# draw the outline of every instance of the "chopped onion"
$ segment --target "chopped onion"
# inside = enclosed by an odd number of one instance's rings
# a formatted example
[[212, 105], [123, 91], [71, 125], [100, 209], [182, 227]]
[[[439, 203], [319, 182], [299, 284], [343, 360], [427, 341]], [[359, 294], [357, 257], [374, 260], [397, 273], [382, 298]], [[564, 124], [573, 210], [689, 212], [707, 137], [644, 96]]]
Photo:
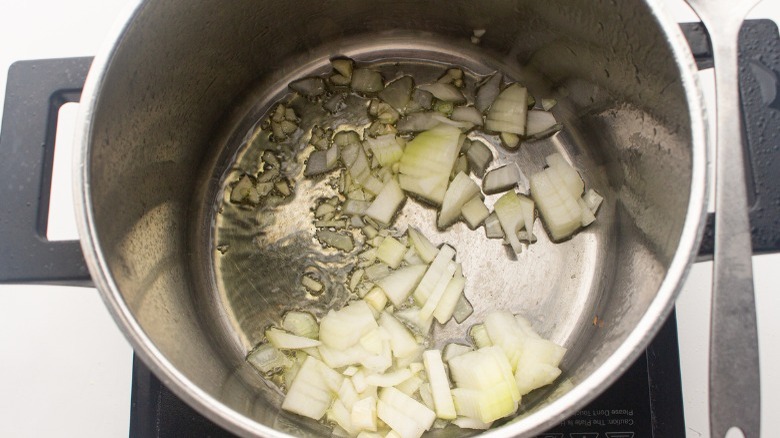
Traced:
[[410, 331], [399, 321], [393, 316], [386, 312], [382, 312], [379, 317], [379, 326], [386, 330], [389, 335], [390, 346], [394, 357], [407, 357], [416, 353], [419, 349], [419, 345]]
[[445, 102], [456, 104], [461, 104], [466, 102], [466, 98], [458, 88], [453, 85], [445, 83], [436, 83], [432, 84], [426, 84], [418, 86], [418, 89], [431, 93], [435, 98]]
[[420, 318], [424, 320], [431, 318], [435, 310], [455, 273], [459, 266], [453, 262], [449, 262], [441, 273], [434, 287], [426, 300], [420, 310]]
[[398, 121], [397, 126], [398, 131], [403, 132], [418, 132], [428, 130], [433, 128], [440, 124], [439, 119], [435, 118], [437, 114], [436, 112], [415, 112], [403, 117]]
[[440, 205], [443, 200], [449, 180], [449, 176], [457, 158], [461, 139], [461, 132], [456, 128], [444, 125], [440, 125], [419, 134], [407, 144], [400, 162], [399, 173], [399, 182], [402, 189], [415, 194], [436, 205]]
[[[562, 182], [554, 183], [550, 175], [554, 176], [553, 172], [548, 169], [531, 176], [531, 194], [537, 205], [542, 218], [554, 241], [561, 240], [569, 236], [581, 226], [582, 220], [581, 208], [569, 189]], [[559, 177], [557, 181], [562, 181]]]
[[[384, 263], [377, 263], [370, 266], [365, 269], [365, 274], [368, 279], [372, 281], [376, 281], [381, 279], [385, 277], [390, 273], [390, 269], [388, 265]], [[376, 238], [379, 239], [381, 244], [382, 237]]]
[[358, 401], [352, 406], [351, 417], [352, 429], [364, 431], [360, 433], [363, 433], [366, 431], [377, 432], [377, 411], [376, 407], [377, 401], [375, 397], [367, 397]]
[[493, 345], [493, 344], [483, 324], [474, 324], [469, 331], [469, 335], [474, 343], [478, 348], [482, 348]]
[[490, 213], [482, 200], [479, 196], [475, 196], [469, 201], [464, 204], [461, 210], [461, 215], [464, 219], [471, 229], [475, 229], [488, 217]]
[[516, 149], [520, 144], [520, 136], [510, 133], [502, 132], [500, 135], [500, 140], [501, 138], [502, 145], [508, 149]]
[[354, 247], [354, 243], [351, 236], [328, 230], [321, 230], [316, 231], [316, 237], [325, 244], [349, 253]]
[[282, 321], [282, 328], [296, 335], [312, 339], [317, 339], [319, 335], [319, 326], [315, 318], [311, 313], [299, 311], [289, 311], [286, 312]]
[[282, 409], [317, 420], [321, 419], [332, 403], [335, 391], [332, 385], [337, 382], [339, 387], [343, 377], [313, 357], [307, 357], [289, 388], [282, 404]]
[[487, 168], [492, 161], [493, 157], [491, 150], [483, 143], [479, 141], [472, 141], [470, 147], [466, 152], [466, 156], [470, 164], [471, 169], [475, 175], [481, 178], [483, 177]]
[[344, 204], [342, 208], [343, 214], [348, 215], [360, 215], [364, 214], [371, 204], [371, 202], [352, 199], [347, 199]]
[[527, 89], [515, 83], [510, 85], [501, 92], [491, 106], [487, 115], [485, 124], [485, 128], [490, 131], [516, 134], [517, 135], [525, 135], [527, 111]]
[[451, 119], [457, 121], [461, 121], [468, 122], [474, 125], [479, 126], [484, 124], [482, 113], [474, 107], [466, 106], [458, 107], [454, 109], [451, 115]]
[[503, 238], [504, 234], [498, 217], [494, 211], [485, 219], [485, 229], [486, 237], [490, 238], [499, 239]]
[[437, 226], [442, 229], [450, 225], [457, 220], [460, 215], [463, 205], [471, 199], [480, 193], [479, 186], [464, 173], [460, 171], [450, 183], [444, 196], [440, 212], [438, 217]]
[[533, 362], [518, 368], [515, 374], [516, 378], [516, 384], [520, 393], [524, 395], [543, 386], [553, 383], [562, 372], [558, 367], [543, 363], [537, 362]]
[[527, 116], [527, 136], [534, 136], [544, 132], [554, 127], [557, 123], [556, 119], [550, 112], [538, 110], [529, 110]]
[[431, 243], [419, 230], [409, 225], [407, 232], [412, 245], [425, 263], [431, 263], [435, 258], [439, 252], [438, 248]]
[[598, 210], [603, 201], [603, 197], [594, 190], [589, 188], [583, 197], [583, 198], [587, 206], [594, 215]]
[[255, 187], [251, 177], [247, 175], [243, 175], [239, 180], [237, 184], [232, 188], [230, 196], [231, 202], [238, 203], [246, 203], [252, 205], [259, 203], [260, 197]]
[[459, 301], [462, 296], [465, 285], [465, 279], [462, 274], [462, 270], [459, 267], [454, 276], [449, 281], [443, 294], [437, 305], [433, 315], [440, 324], [445, 324], [453, 315]]
[[483, 113], [488, 110], [496, 99], [500, 92], [500, 87], [502, 80], [502, 76], [500, 73], [496, 72], [486, 79], [483, 82], [479, 87], [476, 94], [475, 103], [475, 108]]
[[380, 91], [384, 88], [382, 76], [379, 72], [364, 68], [357, 68], [353, 70], [350, 85], [353, 90], [360, 93], [375, 93]]
[[420, 282], [413, 293], [415, 301], [419, 306], [423, 306], [433, 292], [441, 277], [447, 273], [449, 263], [453, 260], [455, 253], [454, 249], [445, 244], [439, 251]]
[[395, 269], [399, 266], [406, 252], [406, 246], [391, 236], [387, 236], [377, 248], [377, 258], [381, 261], [387, 264], [390, 268]]
[[380, 279], [376, 283], [382, 290], [390, 301], [397, 307], [403, 304], [417, 286], [425, 274], [428, 268], [426, 265], [411, 265], [399, 269]]
[[395, 388], [390, 387], [382, 389], [377, 406], [378, 417], [395, 431], [400, 434], [402, 438], [417, 438], [421, 436], [423, 432], [429, 429], [432, 425], [436, 417], [436, 414], [418, 401], [408, 396]]
[[366, 376], [366, 382], [367, 384], [379, 387], [393, 387], [412, 377], [411, 371], [407, 368], [402, 369], [382, 374], [374, 374]]
[[405, 196], [398, 183], [395, 179], [390, 179], [381, 189], [374, 200], [365, 212], [366, 216], [384, 225], [388, 225], [398, 210], [405, 200]]
[[361, 337], [378, 326], [373, 316], [371, 309], [366, 302], [359, 300], [352, 302], [338, 311], [330, 310], [327, 315], [322, 318], [320, 325], [320, 334], [319, 339], [326, 346], [335, 349], [344, 350], [358, 343]]
[[451, 422], [462, 429], [485, 430], [490, 428], [493, 423], [491, 422], [485, 423], [475, 418], [463, 417], [459, 417]]
[[523, 195], [518, 195], [513, 191], [509, 191], [499, 198], [494, 205], [495, 212], [500, 222], [505, 235], [516, 254], [522, 252], [522, 247], [517, 236], [517, 232], [525, 226], [525, 212], [527, 215], [527, 203], [531, 201]]
[[450, 359], [474, 350], [470, 346], [454, 343], [448, 343], [444, 348], [442, 355], [445, 362], [448, 362]]
[[415, 375], [414, 375], [402, 383], [395, 385], [395, 388], [399, 390], [405, 394], [411, 396], [418, 391], [423, 382], [423, 380]]
[[521, 173], [516, 163], [515, 162], [493, 169], [487, 172], [483, 180], [483, 191], [487, 194], [492, 194], [508, 190], [516, 186], [519, 181]]
[[443, 419], [456, 419], [456, 414], [454, 404], [450, 390], [448, 377], [442, 360], [441, 351], [437, 350], [429, 350], [423, 353], [423, 361], [425, 368], [431, 387], [432, 396], [435, 408], [436, 416]]
[[541, 104], [544, 111], [549, 111], [557, 104], [557, 100], [556, 99], [548, 98], [542, 98], [541, 100]]
[[331, 60], [331, 66], [340, 74], [345, 77], [350, 78], [352, 77], [354, 62], [353, 60], [346, 58], [338, 58]]
[[411, 98], [411, 93], [414, 86], [414, 79], [410, 76], [402, 76], [387, 85], [377, 96], [396, 110], [400, 112], [404, 111], [408, 104]]
[[378, 161], [381, 166], [389, 166], [398, 161], [399, 161], [403, 153], [403, 140], [398, 137], [394, 134], [388, 134], [372, 138], [370, 137], [366, 138], [365, 143], [374, 156]]

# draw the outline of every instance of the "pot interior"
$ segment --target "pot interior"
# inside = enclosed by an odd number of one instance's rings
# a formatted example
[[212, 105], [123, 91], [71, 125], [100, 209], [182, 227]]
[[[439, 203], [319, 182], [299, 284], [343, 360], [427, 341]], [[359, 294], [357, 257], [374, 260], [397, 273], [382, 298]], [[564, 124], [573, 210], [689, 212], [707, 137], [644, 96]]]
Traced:
[[[534, 96], [554, 96], [559, 102], [552, 112], [565, 127], [560, 133], [509, 152], [490, 137], [498, 164], [516, 161], [527, 176], [544, 168], [544, 156], [559, 151], [579, 170], [586, 184], [605, 196], [596, 222], [565, 242], [551, 243], [539, 220], [533, 231], [540, 239], [514, 258], [501, 243], [459, 223], [443, 233], [435, 229], [435, 211], [408, 201], [397, 223], [418, 226], [436, 243], [451, 242], [456, 248], [467, 279], [466, 294], [476, 311], [464, 324], [434, 325], [434, 344], [465, 339], [467, 328], [492, 309], [507, 309], [526, 315], [540, 334], [568, 348], [557, 383], [524, 397], [519, 416], [498, 428], [508, 434], [533, 433], [581, 404], [562, 397], [583, 382], [604, 383], [616, 366], [606, 362], [620, 350], [624, 361], [643, 348], [643, 340], [626, 342], [644, 318], [664, 316], [671, 305], [673, 289], [661, 294], [670, 270], [681, 247], [688, 249], [696, 238], [683, 232], [703, 202], [693, 168], [703, 163], [701, 145], [694, 144], [692, 107], [681, 79], [686, 73], [650, 6], [641, 1], [521, 1], [330, 2], [239, 1], [145, 2], [139, 7], [111, 53], [97, 90], [86, 153], [87, 179], [82, 183], [92, 207], [91, 228], [98, 243], [103, 271], [113, 284], [103, 292], [109, 302], [118, 303], [118, 319], [139, 351], [172, 389], [220, 424], [238, 433], [313, 435], [331, 434], [327, 426], [280, 410], [282, 395], [245, 362], [246, 354], [263, 340], [263, 331], [287, 310], [306, 308], [318, 315], [347, 301], [348, 262], [314, 240], [312, 203], [332, 190], [325, 180], [297, 180], [294, 200], [261, 210], [247, 210], [225, 202], [225, 188], [241, 171], [257, 172], [258, 153], [268, 141], [255, 131], [275, 102], [287, 95], [290, 80], [329, 71], [329, 59], [344, 55], [381, 70], [386, 81], [411, 72], [420, 83], [435, 79], [449, 66], [460, 66], [473, 81], [500, 69], [508, 80], [523, 82]], [[313, 272], [327, 284], [326, 292], [313, 298], [300, 284], [301, 276]], [[301, 165], [294, 140], [284, 153]], [[487, 29], [478, 45], [470, 41], [474, 29]], [[458, 435], [475, 433], [448, 429], [435, 434]], [[654, 330], [645, 323], [642, 335]]]

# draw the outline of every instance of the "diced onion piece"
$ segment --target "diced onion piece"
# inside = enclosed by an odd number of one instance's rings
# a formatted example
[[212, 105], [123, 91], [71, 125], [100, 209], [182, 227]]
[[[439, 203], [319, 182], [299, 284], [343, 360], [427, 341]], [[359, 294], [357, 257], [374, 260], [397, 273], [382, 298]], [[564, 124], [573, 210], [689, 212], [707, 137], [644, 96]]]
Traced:
[[443, 199], [442, 204], [437, 223], [438, 228], [444, 228], [455, 222], [460, 215], [463, 205], [471, 199], [479, 194], [480, 190], [479, 186], [464, 173], [461, 172], [456, 175], [452, 182], [451, 181]]
[[430, 92], [435, 98], [445, 102], [449, 102], [455, 104], [461, 104], [466, 102], [466, 98], [460, 90], [452, 84], [442, 83], [436, 83], [432, 84], [426, 84], [418, 86], [418, 88], [424, 91]]
[[420, 318], [425, 320], [431, 318], [436, 308], [445, 292], [450, 281], [453, 277], [457, 269], [457, 265], [455, 262], [451, 262], [446, 265], [446, 267], [437, 281], [435, 286], [426, 300], [420, 311]]
[[[381, 262], [370, 266], [365, 269], [365, 274], [368, 279], [372, 281], [377, 281], [387, 276], [390, 272], [389, 266], [386, 264]], [[382, 240], [381, 236], [374, 239]]]
[[239, 180], [237, 184], [232, 188], [230, 196], [231, 202], [238, 203], [247, 203], [253, 205], [259, 203], [260, 197], [251, 179], [248, 175], [244, 175]]
[[503, 238], [504, 236], [499, 219], [495, 212], [492, 212], [485, 220], [485, 229], [486, 237], [491, 238]]
[[387, 85], [378, 95], [379, 98], [400, 112], [406, 108], [411, 98], [411, 93], [414, 86], [414, 79], [410, 76], [402, 76]]
[[532, 176], [530, 182], [531, 194], [537, 206], [546, 226], [550, 233], [552, 240], [559, 241], [569, 236], [581, 226], [582, 216], [581, 209], [571, 191], [561, 183], [554, 183], [550, 176], [552, 172], [548, 168]]
[[474, 324], [469, 331], [469, 335], [477, 348], [481, 348], [493, 345], [493, 343], [490, 338], [484, 325], [485, 324]]
[[475, 106], [480, 112], [484, 113], [496, 99], [499, 94], [502, 80], [502, 76], [500, 73], [496, 72], [485, 80], [477, 90], [475, 102]]
[[470, 352], [452, 358], [449, 362], [450, 373], [457, 386], [451, 391], [455, 402], [456, 412], [460, 415], [475, 418], [487, 423], [509, 415], [516, 411], [520, 396], [506, 358], [498, 347], [493, 346]]
[[428, 268], [426, 265], [411, 265], [399, 269], [380, 279], [376, 283], [382, 290], [390, 301], [397, 307], [401, 306], [420, 282]]
[[338, 147], [334, 145], [329, 148], [330, 149], [312, 152], [306, 163], [306, 167], [304, 171], [304, 176], [312, 176], [328, 172], [336, 168], [338, 164]]
[[334, 398], [334, 393], [338, 390], [333, 388], [334, 384], [338, 388], [341, 384], [343, 377], [315, 358], [308, 356], [292, 381], [282, 405], [282, 409], [316, 420], [321, 419], [330, 406]]
[[351, 199], [347, 199], [342, 208], [342, 213], [346, 215], [363, 215], [371, 204], [371, 202]]
[[358, 393], [355, 388], [353, 384], [351, 379], [344, 378], [342, 383], [337, 393], [337, 397], [344, 405], [347, 409], [351, 409], [353, 406], [359, 399]]
[[524, 395], [543, 386], [553, 383], [561, 373], [560, 369], [554, 366], [539, 362], [533, 362], [518, 368], [515, 374], [517, 387], [521, 394]]
[[320, 341], [328, 347], [343, 350], [356, 344], [363, 335], [378, 327], [374, 318], [370, 307], [363, 301], [353, 301], [338, 311], [330, 310], [327, 315], [323, 317], [320, 323]]
[[440, 205], [443, 200], [451, 172], [457, 158], [460, 146], [461, 136], [460, 130], [454, 127], [444, 125], [440, 125], [419, 134], [407, 144], [400, 162], [399, 170], [400, 174], [399, 181], [402, 189], [411, 192], [436, 205]]
[[589, 225], [595, 221], [595, 217], [593, 213], [585, 202], [582, 198], [578, 198], [577, 201], [581, 211], [581, 225], [584, 227]]
[[391, 387], [382, 389], [378, 405], [378, 417], [395, 431], [400, 434], [402, 438], [418, 438], [425, 431], [431, 427], [436, 417], [435, 413], [419, 402], [394, 388]]
[[325, 85], [323, 79], [320, 77], [309, 77], [290, 82], [289, 87], [293, 90], [305, 97], [316, 97], [325, 93]]
[[363, 298], [371, 307], [373, 311], [375, 317], [377, 317], [382, 310], [386, 306], [387, 302], [387, 297], [381, 288], [377, 287], [373, 287]]
[[483, 324], [493, 344], [500, 347], [508, 359], [513, 371], [515, 370], [520, 359], [523, 354], [523, 348], [525, 339], [522, 335], [522, 330], [519, 326], [514, 316], [509, 311], [502, 310], [492, 312], [486, 316]]
[[473, 312], [473, 307], [466, 297], [462, 294], [460, 296], [454, 312], [453, 317], [456, 321], [459, 324], [466, 320]]
[[398, 131], [403, 132], [418, 132], [427, 130], [435, 127], [440, 124], [439, 118], [433, 117], [438, 114], [434, 112], [415, 112], [403, 117], [398, 121], [397, 126]]
[[[420, 282], [415, 289], [413, 294], [415, 301], [419, 306], [423, 306], [433, 292], [441, 277], [446, 274], [449, 263], [451, 262], [455, 255], [455, 250], [451, 247], [445, 244], [439, 251]], [[449, 273], [450, 277], [453, 275]]]
[[518, 195], [513, 191], [509, 191], [499, 198], [494, 205], [495, 212], [500, 222], [505, 235], [516, 254], [522, 252], [522, 247], [516, 233], [525, 226], [523, 211], [523, 201], [520, 200], [522, 195]]
[[479, 110], [474, 107], [465, 106], [455, 108], [450, 116], [452, 120], [459, 121], [468, 122], [476, 126], [480, 126], [484, 123], [482, 114]]
[[560, 153], [554, 153], [545, 158], [546, 162], [551, 170], [551, 174], [556, 174], [562, 179], [565, 186], [573, 197], [579, 197], [582, 195], [584, 188], [584, 182], [578, 173], [565, 159]]
[[493, 157], [491, 150], [483, 143], [479, 141], [472, 141], [471, 145], [466, 153], [466, 156], [469, 162], [471, 170], [473, 171], [475, 175], [481, 178], [483, 177], [487, 168], [492, 161]]
[[379, 325], [389, 334], [392, 353], [394, 357], [406, 357], [416, 353], [419, 346], [411, 332], [399, 321], [393, 316], [384, 311], [379, 317]]
[[425, 405], [431, 410], [435, 411], [435, 407], [432, 393], [430, 385], [431, 384], [426, 382], [421, 385], [419, 392], [420, 398]]
[[465, 174], [469, 174], [468, 158], [464, 155], [459, 156], [453, 169], [453, 174], [456, 175], [461, 172]]
[[540, 110], [529, 110], [527, 116], [527, 136], [534, 136], [542, 133], [554, 127], [558, 123], [552, 113]]
[[328, 410], [327, 413], [327, 420], [335, 423], [339, 426], [346, 432], [347, 436], [351, 436], [355, 435], [355, 431], [353, 428], [351, 420], [351, 412], [340, 399], [336, 399]]
[[465, 132], [469, 130], [476, 125], [468, 121], [457, 121], [447, 117], [443, 114], [435, 114], [430, 117], [442, 124], [447, 125], [453, 126], [458, 128]]
[[489, 131], [510, 133], [522, 136], [526, 134], [527, 100], [528, 96], [527, 89], [515, 83], [510, 85], [501, 92], [491, 106], [486, 118], [485, 127]]
[[586, 204], [593, 214], [595, 215], [603, 201], [603, 197], [594, 190], [592, 189], [588, 189], [583, 197]]
[[516, 186], [519, 181], [521, 173], [516, 163], [511, 163], [491, 170], [486, 173], [483, 180], [483, 189], [486, 194], [493, 194], [508, 190]]
[[411, 396], [418, 391], [420, 387], [423, 382], [423, 380], [415, 375], [397, 385], [394, 387], [399, 390], [405, 394]]
[[339, 58], [331, 60], [331, 67], [342, 76], [347, 78], [351, 78], [354, 64], [353, 60], [345, 58]]
[[319, 326], [315, 318], [311, 313], [299, 311], [288, 311], [284, 316], [282, 323], [282, 328], [296, 335], [312, 339], [317, 339], [319, 335]]
[[382, 242], [377, 249], [377, 258], [381, 261], [387, 264], [390, 268], [395, 269], [400, 265], [406, 251], [406, 246], [391, 236], [387, 236]]
[[473, 198], [464, 204], [461, 210], [461, 215], [464, 219], [471, 229], [475, 229], [488, 217], [490, 213], [482, 200], [479, 196], [474, 196]]
[[452, 279], [449, 281], [443, 294], [437, 305], [433, 315], [439, 323], [444, 324], [451, 318], [462, 295], [465, 284], [465, 279], [460, 272], [456, 272]]
[[502, 132], [500, 135], [501, 143], [508, 149], [516, 149], [520, 144], [520, 138], [517, 134]]
[[351, 422], [354, 430], [377, 432], [377, 412], [376, 408], [377, 400], [373, 397], [367, 397], [358, 401], [352, 406], [351, 417]]
[[262, 373], [267, 374], [275, 372], [284, 368], [292, 367], [293, 363], [286, 355], [269, 343], [265, 343], [260, 345], [247, 356], [247, 361], [259, 371]]
[[437, 350], [428, 350], [423, 353], [423, 361], [430, 385], [437, 418], [448, 419], [452, 419], [456, 418], [456, 414], [452, 396], [450, 391], [448, 377], [442, 360], [441, 351]]
[[445, 346], [442, 354], [444, 362], [447, 362], [451, 359], [462, 354], [464, 354], [474, 350], [470, 347], [465, 345], [454, 343], [450, 343]]
[[431, 243], [420, 231], [409, 225], [407, 232], [412, 245], [425, 263], [431, 263], [439, 252], [438, 248]]
[[322, 343], [318, 340], [291, 334], [276, 328], [271, 328], [265, 332], [266, 336], [271, 344], [278, 349], [296, 349], [311, 348], [319, 346]]
[[354, 247], [354, 243], [351, 236], [328, 230], [318, 230], [316, 233], [317, 238], [324, 243], [335, 248], [348, 252], [352, 251]]
[[369, 149], [370, 149], [381, 166], [389, 166], [398, 161], [399, 161], [404, 152], [399, 138], [394, 134], [386, 134], [375, 138], [367, 137], [365, 142]]
[[384, 388], [389, 387], [393, 387], [412, 377], [412, 372], [407, 368], [401, 369], [382, 374], [374, 374], [366, 376], [366, 384]]
[[374, 200], [368, 208], [365, 214], [369, 217], [384, 225], [389, 225], [397, 211], [406, 199], [401, 187], [395, 179], [390, 179], [381, 189]]
[[557, 100], [556, 99], [548, 98], [542, 98], [541, 100], [541, 104], [544, 111], [549, 111], [557, 104]]
[[532, 338], [528, 337], [524, 339], [523, 352], [518, 362], [518, 368], [525, 366], [530, 363], [535, 362], [540, 362], [556, 367], [559, 365], [567, 350], [563, 347], [549, 340], [541, 338]]
[[360, 93], [375, 93], [380, 91], [384, 88], [382, 76], [379, 72], [364, 68], [357, 68], [353, 70], [350, 85], [353, 90]]

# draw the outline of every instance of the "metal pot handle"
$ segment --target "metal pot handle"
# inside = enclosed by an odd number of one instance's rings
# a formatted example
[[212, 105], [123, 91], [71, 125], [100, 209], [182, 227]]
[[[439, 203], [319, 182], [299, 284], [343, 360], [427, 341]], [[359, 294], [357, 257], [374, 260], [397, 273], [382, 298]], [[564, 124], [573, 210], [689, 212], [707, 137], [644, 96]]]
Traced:
[[91, 285], [90, 276], [78, 241], [49, 241], [46, 237], [49, 201], [58, 111], [63, 104], [78, 101], [92, 58], [67, 58], [16, 62], [9, 69], [0, 140], [0, 271], [0, 283], [28, 283], [70, 285]]
[[[746, 20], [743, 25], [739, 41], [739, 74], [742, 120], [747, 181], [748, 204], [751, 229], [753, 254], [763, 254], [780, 252], [780, 163], [780, 150], [777, 145], [780, 140], [780, 60], [778, 50], [780, 43], [777, 26], [772, 20]], [[681, 28], [687, 39], [699, 69], [713, 68], [712, 50], [708, 34], [701, 23], [684, 23]], [[708, 214], [704, 236], [699, 249], [699, 261], [712, 260], [714, 248], [714, 214]]]

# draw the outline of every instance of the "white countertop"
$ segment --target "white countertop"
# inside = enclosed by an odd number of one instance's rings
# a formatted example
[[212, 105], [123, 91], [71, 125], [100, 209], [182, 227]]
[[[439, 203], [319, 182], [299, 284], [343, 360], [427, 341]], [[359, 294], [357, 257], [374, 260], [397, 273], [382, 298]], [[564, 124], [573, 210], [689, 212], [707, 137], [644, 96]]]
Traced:
[[[112, 320], [95, 289], [42, 286], [0, 286], [0, 437], [127, 437], [129, 425], [132, 350]], [[2, 112], [7, 69], [16, 60], [94, 55], [125, 4], [126, 0], [0, 0], [0, 117]], [[694, 264], [677, 304], [687, 437], [709, 437], [707, 375], [711, 263]], [[774, 437], [773, 416], [780, 412], [780, 379], [773, 371], [780, 368], [780, 345], [774, 337], [780, 328], [780, 255], [753, 257], [761, 359], [763, 438]], [[55, 168], [55, 177], [50, 234], [71, 239], [76, 235], [70, 197], [69, 162], [67, 147], [58, 147]], [[765, 0], [751, 13], [751, 18], [771, 18], [780, 23], [780, 0]], [[664, 0], [680, 21], [698, 21], [681, 0]], [[703, 85], [711, 87], [713, 74], [709, 71], [701, 74]]]

